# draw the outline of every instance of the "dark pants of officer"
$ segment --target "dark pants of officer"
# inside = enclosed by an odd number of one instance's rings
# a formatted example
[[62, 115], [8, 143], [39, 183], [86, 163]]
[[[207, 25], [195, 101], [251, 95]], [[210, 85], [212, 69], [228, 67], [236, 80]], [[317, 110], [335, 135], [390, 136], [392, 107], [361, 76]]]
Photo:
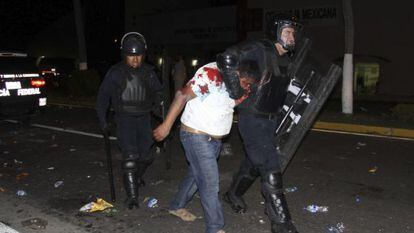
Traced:
[[138, 187], [145, 184], [142, 178], [147, 168], [153, 162], [153, 155], [151, 152], [151, 147], [154, 141], [152, 136], [151, 119], [150, 114], [143, 114], [145, 115], [133, 116], [128, 116], [122, 115], [116, 117], [118, 146], [120, 147], [123, 159], [122, 163], [123, 177], [125, 189], [127, 196], [126, 205], [131, 209], [134, 207], [138, 207]]
[[152, 153], [150, 153], [150, 149], [154, 141], [153, 142], [151, 123], [151, 118], [149, 114], [146, 114], [138, 116], [118, 116], [116, 120], [117, 128], [117, 141], [122, 153], [123, 160], [130, 159], [135, 159], [141, 161], [148, 160], [152, 160]]
[[253, 183], [260, 174], [261, 180], [261, 190], [265, 200], [265, 211], [271, 221], [272, 229], [272, 233], [287, 232], [297, 232], [292, 223], [283, 191], [283, 185], [279, 159], [279, 154], [276, 148], [274, 138], [277, 125], [277, 118], [270, 119], [269, 116], [249, 114], [240, 114], [238, 126], [243, 142], [247, 156], [242, 162], [238, 173], [233, 180], [231, 189], [225, 195], [225, 200], [231, 204], [234, 212], [245, 212], [247, 207], [242, 196]]
[[242, 163], [240, 169], [248, 171], [253, 168], [258, 169], [261, 175], [265, 175], [269, 171], [280, 172], [279, 155], [274, 144], [274, 136], [277, 125], [276, 119], [269, 119], [250, 114], [240, 114], [238, 126], [246, 152], [247, 156]]

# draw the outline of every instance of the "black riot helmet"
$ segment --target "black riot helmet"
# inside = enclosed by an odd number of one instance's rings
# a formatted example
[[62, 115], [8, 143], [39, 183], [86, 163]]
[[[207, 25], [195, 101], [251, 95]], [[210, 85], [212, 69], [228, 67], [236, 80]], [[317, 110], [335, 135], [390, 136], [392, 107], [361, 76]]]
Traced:
[[129, 32], [124, 35], [121, 40], [121, 48], [120, 46], [122, 56], [126, 56], [143, 55], [147, 49], [147, 45], [145, 39], [143, 35], [137, 32]]
[[[269, 15], [266, 17], [267, 25], [267, 32], [269, 39], [282, 45], [283, 49], [291, 52], [294, 50], [296, 42], [299, 41], [299, 37], [301, 33], [302, 29], [302, 24], [298, 22], [296, 17], [288, 14], [280, 13], [281, 14]], [[290, 28], [294, 29], [294, 42], [288, 42], [283, 38], [282, 33], [284, 28]]]

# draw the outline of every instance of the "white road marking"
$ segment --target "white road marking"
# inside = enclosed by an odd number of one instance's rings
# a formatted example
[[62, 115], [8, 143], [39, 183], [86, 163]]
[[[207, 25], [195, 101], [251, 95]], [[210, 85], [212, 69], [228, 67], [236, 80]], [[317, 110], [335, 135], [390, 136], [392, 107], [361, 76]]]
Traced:
[[[313, 127], [312, 131], [322, 132], [329, 133], [342, 134], [353, 135], [369, 137], [383, 138], [390, 139], [403, 140], [410, 141], [414, 141], [414, 139], [410, 138], [398, 137], [382, 135], [369, 134], [361, 133], [357, 133], [342, 131], [332, 130], [318, 129], [314, 129]], [[41, 128], [57, 131], [70, 133], [87, 136], [99, 138], [103, 138], [103, 135], [99, 134], [90, 133], [82, 131], [75, 130], [56, 127], [38, 124], [31, 124], [31, 126]], [[4, 120], [4, 121], [12, 123], [18, 123], [18, 121], [14, 120]], [[113, 136], [110, 136], [110, 140], [116, 140], [117, 138]]]
[[[70, 133], [87, 136], [99, 138], [103, 138], [103, 135], [99, 134], [92, 133], [81, 131], [71, 129], [67, 129], [58, 127], [51, 126], [39, 124], [30, 124], [30, 126], [35, 127], [47, 129], [57, 131]], [[4, 121], [12, 123], [18, 123], [18, 121], [14, 120], [4, 120]], [[112, 140], [116, 140], [117, 138], [113, 136], [110, 136], [109, 139]]]
[[0, 222], [0, 233], [19, 233], [19, 232], [15, 230]]
[[379, 135], [374, 134], [358, 133], [342, 131], [333, 130], [319, 129], [312, 129], [310, 130], [315, 131], [329, 133], [343, 134], [352, 135], [362, 136], [371, 137], [381, 138], [392, 139], [403, 140], [410, 141], [414, 141], [414, 139], [412, 138], [397, 137], [393, 136]]

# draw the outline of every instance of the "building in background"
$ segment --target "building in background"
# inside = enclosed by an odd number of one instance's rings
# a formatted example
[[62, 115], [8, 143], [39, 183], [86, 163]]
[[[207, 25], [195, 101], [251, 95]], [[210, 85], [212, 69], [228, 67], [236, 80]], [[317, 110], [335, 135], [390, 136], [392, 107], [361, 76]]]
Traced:
[[[265, 20], [266, 15], [282, 12], [290, 12], [296, 15], [306, 26], [305, 34], [313, 39], [313, 47], [320, 55], [333, 62], [341, 64], [344, 51], [344, 26], [341, 0], [324, 0], [311, 1], [302, 0], [282, 1], [260, 0], [225, 1], [195, 1], [184, 0], [180, 1], [162, 0], [145, 1], [125, 0], [125, 31], [140, 31], [146, 36], [153, 53], [149, 56], [161, 56], [162, 51], [173, 54], [178, 51], [186, 56], [188, 64], [191, 65], [191, 60], [198, 60], [199, 64], [214, 59], [215, 55], [229, 45], [246, 38], [258, 38], [264, 35]], [[402, 99], [411, 101], [414, 97], [414, 80], [410, 71], [411, 54], [413, 50], [414, 32], [409, 27], [414, 20], [407, 2], [400, 0], [392, 4], [369, 0], [367, 1], [353, 1], [355, 32], [354, 48], [355, 92], [361, 97], [374, 96], [395, 100]]]

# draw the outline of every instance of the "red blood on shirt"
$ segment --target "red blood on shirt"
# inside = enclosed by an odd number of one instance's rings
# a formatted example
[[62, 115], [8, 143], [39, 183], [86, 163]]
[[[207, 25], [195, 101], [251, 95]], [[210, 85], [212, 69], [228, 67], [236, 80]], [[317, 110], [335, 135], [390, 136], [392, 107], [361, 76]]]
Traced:
[[218, 69], [206, 67], [203, 68], [203, 69], [206, 73], [206, 74], [209, 79], [209, 80], [214, 81], [216, 82], [216, 86], [220, 85], [222, 82], [222, 78], [220, 72], [219, 73]]

